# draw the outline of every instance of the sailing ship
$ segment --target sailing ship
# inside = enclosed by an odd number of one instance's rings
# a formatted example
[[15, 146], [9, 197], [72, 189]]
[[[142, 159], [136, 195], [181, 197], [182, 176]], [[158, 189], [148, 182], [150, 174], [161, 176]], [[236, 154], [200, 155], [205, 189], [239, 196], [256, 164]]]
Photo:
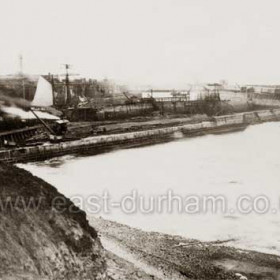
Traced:
[[49, 107], [54, 106], [55, 94], [55, 93], [52, 86], [50, 82], [43, 77], [41, 75], [38, 81], [36, 90], [34, 98], [31, 104], [34, 107]]

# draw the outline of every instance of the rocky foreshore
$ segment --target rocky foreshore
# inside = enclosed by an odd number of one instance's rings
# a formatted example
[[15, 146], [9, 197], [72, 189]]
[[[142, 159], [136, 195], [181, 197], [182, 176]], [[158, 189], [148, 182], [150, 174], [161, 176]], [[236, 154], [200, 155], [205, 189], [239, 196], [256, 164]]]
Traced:
[[[155, 232], [148, 232], [111, 221], [100, 218], [91, 218], [90, 222], [95, 225], [101, 236], [101, 239], [104, 246], [110, 253], [114, 252], [122, 261], [135, 266], [140, 270], [138, 278], [132, 273], [133, 278], [118, 278], [118, 272], [121, 268], [109, 270], [113, 279], [192, 279], [209, 280], [213, 279], [266, 280], [280, 280], [280, 256], [271, 255], [258, 252], [238, 249], [226, 246], [227, 241], [207, 242], [201, 242], [197, 240], [189, 239], [179, 236], [168, 235]], [[112, 262], [116, 265], [117, 262], [113, 258]]]
[[85, 279], [137, 280], [141, 279], [150, 280], [196, 279], [205, 280], [217, 279], [256, 280], [280, 280], [280, 256], [238, 249], [226, 246], [228, 241], [202, 242], [182, 237], [153, 232], [147, 232], [121, 224], [100, 218], [91, 218], [87, 221], [86, 214], [78, 208], [68, 199], [61, 194], [52, 186], [26, 171], [11, 165], [0, 164], [0, 279], [9, 280], [22, 279], [65, 279], [72, 280]]

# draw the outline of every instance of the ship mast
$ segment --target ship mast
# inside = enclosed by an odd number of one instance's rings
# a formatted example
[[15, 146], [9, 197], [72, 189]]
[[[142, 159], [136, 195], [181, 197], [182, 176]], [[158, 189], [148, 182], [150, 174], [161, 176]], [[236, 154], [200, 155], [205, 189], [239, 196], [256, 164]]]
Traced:
[[19, 56], [19, 73], [22, 79], [22, 89], [23, 95], [22, 93], [23, 99], [26, 99], [25, 92], [25, 84], [23, 72], [23, 57], [21, 53]]
[[56, 104], [55, 94], [54, 83], [54, 75], [52, 74], [51, 76], [49, 73], [49, 78], [51, 82], [52, 89], [53, 103], [54, 108]]
[[65, 66], [66, 74], [65, 78], [66, 92], [66, 97], [67, 95], [66, 101], [66, 103], [69, 107], [71, 104], [71, 94], [70, 90], [69, 75], [68, 70], [70, 67], [70, 65], [68, 64], [64, 64]]

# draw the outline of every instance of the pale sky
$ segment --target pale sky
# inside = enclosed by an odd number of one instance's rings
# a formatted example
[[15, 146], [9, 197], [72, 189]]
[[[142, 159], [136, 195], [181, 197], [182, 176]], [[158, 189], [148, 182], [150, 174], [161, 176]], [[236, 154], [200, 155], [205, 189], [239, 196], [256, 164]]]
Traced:
[[74, 64], [73, 72], [99, 79], [105, 77], [134, 84], [180, 87], [193, 82], [212, 82], [225, 79], [233, 83], [280, 83], [280, 0], [78, 0], [0, 0], [0, 74], [11, 73], [19, 70], [18, 55], [22, 53], [24, 61], [24, 72], [32, 74], [63, 72], [62, 63]]

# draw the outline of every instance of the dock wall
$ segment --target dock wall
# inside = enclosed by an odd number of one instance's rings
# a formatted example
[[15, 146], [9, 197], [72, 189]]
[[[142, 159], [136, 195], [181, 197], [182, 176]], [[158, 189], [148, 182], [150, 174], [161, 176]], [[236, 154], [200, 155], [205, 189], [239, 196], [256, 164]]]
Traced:
[[266, 98], [262, 98], [258, 97], [260, 98], [253, 98], [253, 102], [256, 106], [257, 105], [265, 106], [270, 107], [268, 106], [273, 107], [280, 106], [280, 100], [278, 99]]
[[274, 109], [272, 110], [266, 110], [234, 114], [209, 118], [209, 121], [206, 121], [192, 124], [188, 124], [164, 128], [160, 128], [149, 130], [118, 134], [90, 137], [75, 141], [44, 145], [40, 146], [17, 148], [0, 152], [0, 161], [11, 162], [9, 163], [32, 161], [37, 161], [61, 155], [96, 151], [107, 148], [131, 144], [152, 143], [162, 139], [172, 138], [175, 132], [181, 132], [187, 136], [191, 136], [197, 133], [206, 133], [214, 130], [217, 131], [227, 128], [231, 128], [240, 127], [252, 124], [270, 121], [280, 121], [280, 109]]

